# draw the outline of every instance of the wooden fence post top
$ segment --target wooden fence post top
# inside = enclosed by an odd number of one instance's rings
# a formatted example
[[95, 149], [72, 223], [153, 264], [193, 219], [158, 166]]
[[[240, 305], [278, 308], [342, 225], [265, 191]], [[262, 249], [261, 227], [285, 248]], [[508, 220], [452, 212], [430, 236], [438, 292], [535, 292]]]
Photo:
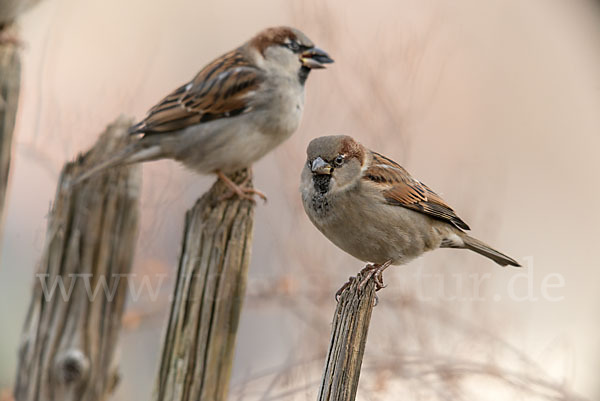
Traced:
[[332, 324], [331, 338], [326, 359], [325, 368], [318, 396], [318, 401], [351, 401], [355, 400], [360, 375], [360, 371], [365, 348], [372, 311], [376, 302], [375, 279], [371, 277], [361, 286], [362, 274], [359, 273], [352, 283], [341, 293], [335, 312]]
[[63, 167], [49, 219], [44, 250], [34, 282], [32, 296], [23, 331], [14, 396], [17, 401], [87, 400], [93, 401], [106, 399], [113, 390], [118, 380], [117, 363], [117, 344], [126, 296], [128, 274], [131, 270], [138, 228], [139, 206], [139, 166], [126, 166], [112, 169], [77, 185], [70, 185], [73, 179], [92, 165], [95, 159], [127, 143], [126, 133], [131, 120], [121, 118], [108, 127], [91, 150]]
[[[230, 193], [230, 189], [221, 180], [217, 180], [208, 192], [204, 194], [186, 214], [185, 225], [177, 279], [153, 397], [154, 401], [186, 401], [190, 400], [225, 401], [227, 397], [237, 330], [245, 293], [247, 273], [250, 257], [252, 241], [254, 202], [234, 196], [226, 200], [222, 198]], [[248, 178], [249, 171], [244, 170], [229, 176], [238, 185]]]

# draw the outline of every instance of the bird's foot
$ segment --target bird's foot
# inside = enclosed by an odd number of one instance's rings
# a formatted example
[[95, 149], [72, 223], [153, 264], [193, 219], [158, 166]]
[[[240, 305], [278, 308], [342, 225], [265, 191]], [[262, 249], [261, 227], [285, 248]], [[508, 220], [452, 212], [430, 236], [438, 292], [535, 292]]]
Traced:
[[359, 274], [362, 278], [359, 284], [359, 289], [363, 289], [369, 279], [373, 278], [375, 285], [375, 290], [378, 291], [385, 287], [383, 280], [383, 272], [390, 266], [392, 261], [390, 260], [381, 265], [377, 264], [369, 264], [364, 268], [363, 268]]
[[228, 200], [234, 196], [237, 196], [242, 199], [249, 200], [255, 203], [255, 195], [261, 198], [266, 204], [267, 198], [265, 194], [259, 190], [253, 188], [238, 186], [234, 187], [236, 188], [230, 187], [232, 191], [228, 193], [219, 198], [220, 201], [224, 200]]
[[[377, 264], [369, 264], [358, 273], [357, 277], [350, 276], [348, 280], [335, 294], [336, 301], [338, 302], [343, 292], [355, 282], [353, 281], [360, 279], [357, 290], [362, 291], [365, 287], [369, 279], [373, 278], [375, 285], [375, 291], [378, 291], [385, 287], [383, 280], [383, 272], [390, 266], [392, 261], [390, 260], [381, 265]], [[376, 294], [374, 306], [378, 305], [378, 298]]]
[[335, 294], [335, 298], [336, 302], [339, 302], [340, 297], [344, 290], [345, 290], [352, 285], [352, 284], [356, 279], [356, 277], [350, 276], [347, 282], [340, 287]]
[[248, 175], [240, 185], [236, 184], [222, 172], [218, 171], [217, 174], [220, 180], [221, 179], [230, 189], [232, 191], [224, 195], [219, 199], [220, 201], [229, 199], [236, 195], [240, 198], [248, 200], [255, 202], [254, 195], [260, 197], [266, 204], [267, 198], [265, 194], [259, 190], [248, 186], [248, 184], [251, 178], [251, 175]]

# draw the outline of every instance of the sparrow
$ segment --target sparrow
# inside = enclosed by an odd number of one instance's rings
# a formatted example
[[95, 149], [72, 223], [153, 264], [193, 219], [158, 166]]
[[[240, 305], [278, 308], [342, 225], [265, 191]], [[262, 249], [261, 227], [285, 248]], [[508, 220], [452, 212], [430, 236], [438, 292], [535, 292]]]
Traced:
[[245, 43], [208, 64], [190, 81], [176, 89], [151, 108], [143, 120], [131, 127], [130, 134], [138, 138], [118, 154], [88, 171], [78, 181], [84, 180], [102, 170], [119, 165], [167, 158], [177, 160], [187, 167], [201, 174], [214, 173], [232, 189], [232, 194], [251, 199], [254, 193], [266, 199], [262, 193], [246, 186], [233, 183], [226, 175], [250, 166], [293, 134], [299, 126], [304, 108], [304, 85], [312, 69], [321, 69], [333, 61], [326, 52], [316, 47], [305, 34], [294, 28], [282, 26], [265, 29]]
[[364, 269], [375, 272], [378, 289], [383, 287], [381, 272], [388, 266], [405, 264], [426, 252], [439, 248], [452, 248], [467, 249], [483, 255], [500, 265], [521, 266], [515, 260], [466, 233], [470, 228], [444, 200], [423, 183], [413, 177], [400, 165], [379, 153], [369, 150], [349, 136], [322, 136], [311, 141], [307, 149], [307, 161], [302, 171], [300, 190], [305, 211], [312, 223], [331, 241], [341, 249], [360, 260], [373, 263]]

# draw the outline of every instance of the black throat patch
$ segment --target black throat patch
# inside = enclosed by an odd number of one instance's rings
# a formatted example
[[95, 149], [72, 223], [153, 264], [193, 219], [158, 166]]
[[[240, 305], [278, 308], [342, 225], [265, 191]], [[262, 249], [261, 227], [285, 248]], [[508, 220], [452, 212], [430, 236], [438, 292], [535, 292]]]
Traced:
[[319, 194], [323, 195], [328, 192], [330, 184], [331, 176], [332, 175], [326, 174], [319, 174], [317, 175], [313, 175], [313, 184], [315, 189]]
[[331, 175], [313, 175], [313, 183], [315, 192], [311, 200], [313, 210], [314, 210], [317, 215], [323, 216], [327, 214], [330, 208], [329, 200], [327, 194], [329, 190]]
[[304, 85], [311, 70], [307, 67], [305, 66], [301, 66], [298, 72], [298, 78], [301, 85]]

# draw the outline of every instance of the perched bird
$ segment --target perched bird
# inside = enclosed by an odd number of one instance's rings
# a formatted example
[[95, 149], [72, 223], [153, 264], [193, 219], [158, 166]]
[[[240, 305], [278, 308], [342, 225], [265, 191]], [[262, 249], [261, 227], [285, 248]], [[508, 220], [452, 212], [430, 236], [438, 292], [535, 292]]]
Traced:
[[78, 181], [83, 180], [106, 168], [126, 164], [168, 158], [175, 159], [194, 171], [204, 174], [215, 173], [240, 197], [249, 198], [254, 194], [264, 197], [259, 191], [232, 182], [224, 175], [250, 166], [293, 134], [299, 125], [304, 107], [304, 84], [311, 70], [323, 68], [333, 61], [326, 52], [316, 47], [308, 37], [297, 29], [286, 27], [276, 27], [263, 30], [244, 44], [218, 58], [206, 66], [189, 82], [179, 87], [152, 108], [144, 119], [130, 129], [130, 133], [140, 138], [116, 155], [85, 173]]
[[349, 136], [324, 136], [311, 141], [307, 149], [307, 161], [302, 172], [300, 189], [304, 208], [311, 221], [324, 235], [340, 248], [360, 260], [375, 263], [365, 268], [379, 275], [377, 280], [379, 288], [383, 285], [381, 273], [389, 264], [399, 265], [407, 263], [425, 252], [439, 248], [455, 248], [468, 249], [484, 256], [503, 266], [520, 266], [515, 260], [465, 233], [469, 226], [440, 197], [424, 184], [411, 176], [404, 168], [387, 157], [366, 148]]

